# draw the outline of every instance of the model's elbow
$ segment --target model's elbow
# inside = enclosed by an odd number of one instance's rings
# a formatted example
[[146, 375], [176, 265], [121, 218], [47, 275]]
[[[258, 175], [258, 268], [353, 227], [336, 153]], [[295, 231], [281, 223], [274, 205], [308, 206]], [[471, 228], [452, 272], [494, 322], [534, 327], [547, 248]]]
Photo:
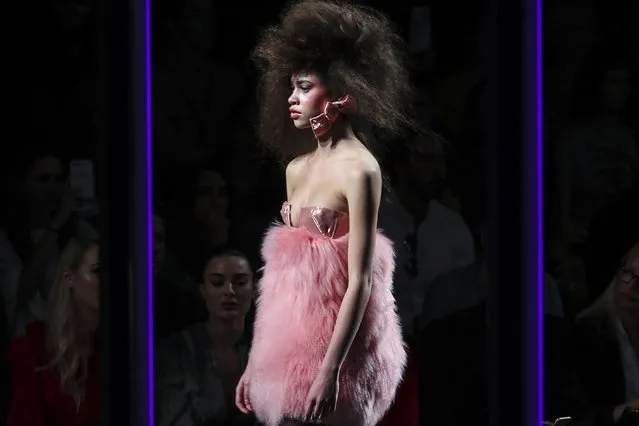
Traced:
[[366, 273], [351, 273], [349, 277], [349, 289], [351, 289], [355, 292], [364, 296], [368, 295], [370, 293], [372, 286], [372, 274], [364, 272]]

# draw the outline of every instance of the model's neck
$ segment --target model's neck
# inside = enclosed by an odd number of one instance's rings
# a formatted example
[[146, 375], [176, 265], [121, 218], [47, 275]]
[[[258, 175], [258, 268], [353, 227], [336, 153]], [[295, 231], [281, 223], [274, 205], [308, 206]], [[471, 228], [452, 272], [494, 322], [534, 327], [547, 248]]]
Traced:
[[350, 122], [341, 115], [332, 125], [330, 129], [323, 135], [316, 138], [317, 143], [316, 152], [319, 156], [330, 152], [342, 141], [348, 139], [354, 139], [355, 137], [354, 131]]

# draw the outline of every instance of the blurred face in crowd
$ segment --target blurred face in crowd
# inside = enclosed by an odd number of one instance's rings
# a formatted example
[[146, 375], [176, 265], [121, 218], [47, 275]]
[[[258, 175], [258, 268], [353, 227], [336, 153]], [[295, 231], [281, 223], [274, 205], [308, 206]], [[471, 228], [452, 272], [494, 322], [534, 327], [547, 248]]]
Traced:
[[64, 191], [64, 167], [61, 161], [54, 157], [43, 157], [45, 158], [36, 159], [28, 171], [25, 181], [25, 197], [32, 210], [39, 211], [52, 211], [58, 208], [60, 202]]
[[247, 260], [239, 256], [228, 255], [212, 258], [205, 267], [201, 292], [206, 304], [210, 316], [221, 320], [238, 319], [243, 319], [250, 309], [253, 293], [253, 277], [250, 266]]
[[196, 185], [197, 185], [195, 197], [194, 215], [196, 220], [202, 221], [206, 221], [212, 212], [226, 214], [229, 203], [229, 199], [227, 183], [218, 172], [211, 170], [205, 170], [200, 173]]
[[210, 170], [201, 173], [198, 179], [194, 207], [194, 218], [206, 234], [207, 238], [212, 239], [216, 242], [224, 243], [228, 238], [229, 227], [228, 214], [229, 197], [227, 184], [220, 174], [214, 171]]
[[447, 170], [445, 146], [442, 142], [433, 138], [423, 137], [418, 137], [413, 140], [413, 151], [409, 158], [403, 159], [397, 166], [396, 172], [404, 179], [410, 181], [410, 185], [416, 188], [422, 193], [430, 198], [437, 198], [442, 192], [445, 187]]
[[291, 79], [291, 87], [292, 91], [288, 100], [289, 106], [290, 116], [296, 128], [301, 129], [310, 128], [310, 119], [322, 113], [326, 104], [329, 100], [327, 96], [327, 90], [323, 83], [318, 76], [312, 73], [295, 73]]
[[166, 250], [166, 237], [164, 220], [160, 216], [153, 214], [153, 271], [154, 275], [157, 275], [162, 265], [165, 256]]
[[596, 37], [594, 21], [594, 10], [589, 5], [567, 4], [557, 2], [554, 13], [549, 13], [548, 34], [552, 36], [547, 38], [554, 44], [559, 54], [563, 57], [580, 57], [585, 54], [592, 45]]
[[75, 31], [82, 28], [86, 25], [91, 14], [91, 10], [93, 3], [85, 0], [63, 0], [54, 2], [56, 20], [60, 28], [70, 32]]
[[179, 33], [179, 37], [185, 38], [191, 45], [195, 46], [201, 50], [207, 52], [214, 46], [217, 28], [216, 23], [216, 13], [213, 0], [188, 0], [180, 3], [182, 7], [181, 21], [178, 29]]
[[602, 85], [602, 99], [605, 110], [618, 112], [625, 109], [631, 90], [631, 73], [627, 70], [618, 69], [620, 70], [610, 70], [605, 73]]
[[100, 265], [99, 258], [99, 246], [93, 245], [88, 248], [83, 257], [83, 261], [76, 270], [67, 269], [63, 271], [63, 277], [64, 281], [71, 289], [74, 302], [77, 306], [92, 312], [98, 312], [100, 307], [99, 298], [100, 289], [99, 270]]
[[639, 316], [639, 243], [631, 251], [627, 259], [624, 263], [618, 270], [615, 277], [615, 284], [614, 301], [616, 306], [626, 312], [634, 312]]

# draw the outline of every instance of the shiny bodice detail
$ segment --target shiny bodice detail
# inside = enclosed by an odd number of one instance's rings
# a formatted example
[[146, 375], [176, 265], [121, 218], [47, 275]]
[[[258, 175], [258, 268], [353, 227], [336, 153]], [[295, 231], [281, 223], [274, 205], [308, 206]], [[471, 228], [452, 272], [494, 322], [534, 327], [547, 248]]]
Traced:
[[[302, 207], [300, 213], [298, 228], [303, 228], [313, 233], [317, 233], [330, 238], [338, 238], [348, 233], [349, 227], [348, 214], [331, 208], [318, 206], [313, 206], [309, 207]], [[286, 225], [293, 227], [291, 220], [291, 206], [288, 202], [284, 202], [281, 211], [282, 219]]]

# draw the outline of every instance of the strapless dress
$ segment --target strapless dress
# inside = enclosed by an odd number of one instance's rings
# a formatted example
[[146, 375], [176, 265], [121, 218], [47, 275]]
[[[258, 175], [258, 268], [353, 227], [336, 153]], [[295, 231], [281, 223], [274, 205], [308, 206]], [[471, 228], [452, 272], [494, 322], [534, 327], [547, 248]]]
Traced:
[[[348, 286], [348, 245], [349, 217], [347, 213], [320, 206], [302, 208], [297, 227], [291, 223], [291, 205], [285, 202], [281, 212], [283, 223], [274, 224], [266, 233], [262, 248], [264, 263], [263, 274], [259, 283], [254, 335], [249, 361], [250, 376], [249, 399], [258, 420], [269, 426], [278, 426], [284, 418], [301, 419], [308, 392], [318, 372], [330, 342], [341, 303]], [[371, 293], [361, 325], [340, 372], [337, 408], [333, 414], [322, 420], [323, 425], [356, 426], [375, 426], [392, 404], [406, 363], [406, 353], [392, 290], [394, 267], [394, 253], [391, 241], [378, 231], [375, 244]]]

